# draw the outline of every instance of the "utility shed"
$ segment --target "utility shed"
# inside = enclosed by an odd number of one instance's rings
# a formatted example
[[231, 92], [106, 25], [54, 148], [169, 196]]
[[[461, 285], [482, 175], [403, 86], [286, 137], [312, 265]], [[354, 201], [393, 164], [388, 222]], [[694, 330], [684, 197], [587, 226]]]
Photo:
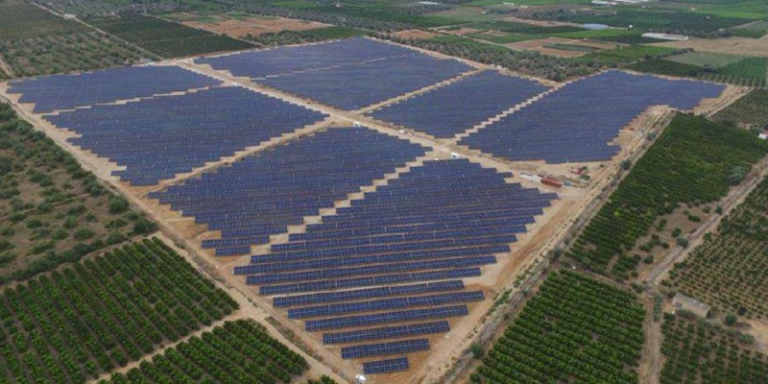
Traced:
[[711, 309], [711, 306], [705, 303], [699, 301], [693, 298], [687, 296], [680, 293], [677, 293], [673, 299], [672, 303], [674, 307], [678, 310], [685, 310], [690, 312], [702, 318], [706, 318], [709, 313]]

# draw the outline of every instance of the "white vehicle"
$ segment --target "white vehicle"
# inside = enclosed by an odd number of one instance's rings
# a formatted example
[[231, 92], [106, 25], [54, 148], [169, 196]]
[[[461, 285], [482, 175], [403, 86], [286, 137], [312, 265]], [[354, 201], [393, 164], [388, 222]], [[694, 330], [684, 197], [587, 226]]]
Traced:
[[366, 377], [362, 374], [357, 374], [355, 378], [357, 383], [361, 384], [365, 384], [367, 381]]

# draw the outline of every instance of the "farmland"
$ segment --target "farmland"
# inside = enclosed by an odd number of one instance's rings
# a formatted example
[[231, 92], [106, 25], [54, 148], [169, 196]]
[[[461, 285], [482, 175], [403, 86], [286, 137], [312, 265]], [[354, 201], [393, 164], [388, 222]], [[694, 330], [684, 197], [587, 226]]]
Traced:
[[180, 24], [134, 13], [124, 13], [114, 17], [97, 18], [87, 21], [92, 25], [122, 39], [137, 45], [145, 50], [164, 58], [180, 57], [251, 48], [251, 44], [222, 35], [217, 35]]
[[735, 102], [716, 114], [714, 118], [720, 121], [728, 121], [748, 125], [752, 127], [761, 128], [768, 126], [768, 112], [765, 107], [768, 102], [768, 91], [764, 90], [753, 90], [748, 94]]
[[768, 358], [765, 354], [755, 351], [753, 339], [732, 329], [725, 329], [720, 326], [701, 321], [689, 314], [681, 313], [677, 315], [666, 314], [662, 325], [664, 340], [661, 350], [666, 360], [661, 373], [660, 384], [692, 384], [704, 382], [719, 383], [750, 384], [768, 381]]
[[72, 156], [68, 154], [39, 132], [33, 131], [30, 125], [18, 119], [9, 104], [0, 104], [0, 240], [1, 256], [0, 271], [3, 280], [25, 279], [39, 272], [50, 269], [63, 262], [74, 261], [96, 249], [122, 242], [135, 235], [142, 235], [155, 230], [156, 226], [131, 209], [126, 200], [101, 186], [94, 175], [82, 169]]
[[169, 341], [174, 341], [225, 316], [238, 308], [238, 304], [199, 275], [183, 258], [155, 239], [131, 244], [39, 277], [5, 291], [0, 296], [2, 325], [4, 341], [0, 353], [6, 363], [1, 378], [15, 382], [81, 383], [134, 361]]
[[[236, 378], [240, 382], [290, 383], [293, 377], [301, 374], [306, 369], [307, 364], [304, 358], [289, 349], [270, 336], [260, 325], [251, 320], [229, 321], [198, 337], [193, 337], [164, 351], [162, 355], [155, 356], [151, 363], [144, 360], [138, 368], [132, 369], [125, 374], [119, 373], [113, 375], [102, 383], [117, 384], [142, 383], [229, 383]], [[320, 383], [329, 382], [327, 378]]]
[[721, 221], [716, 232], [707, 236], [703, 244], [696, 248], [685, 262], [677, 264], [670, 274], [670, 279], [666, 284], [687, 294], [710, 303], [721, 314], [731, 313], [752, 318], [768, 319], [768, 307], [763, 299], [768, 286], [768, 282], [764, 273], [767, 253], [765, 246], [768, 229], [768, 179], [761, 182], [737, 208]]
[[[587, 268], [603, 273], [610, 273], [620, 279], [626, 279], [637, 267], [643, 255], [630, 253], [635, 247], [637, 240], [653, 228], [659, 218], [674, 212], [682, 207], [690, 209], [705, 204], [712, 204], [728, 192], [729, 184], [728, 175], [738, 167], [746, 167], [762, 158], [768, 149], [765, 144], [748, 132], [714, 123], [700, 117], [678, 114], [652, 146], [637, 163], [584, 231], [575, 241], [568, 254]], [[662, 244], [650, 244], [650, 250]]]
[[483, 359], [482, 364], [470, 378], [472, 383], [521, 382], [556, 382], [570, 378], [580, 382], [623, 383], [637, 383], [637, 366], [643, 342], [642, 323], [646, 313], [634, 294], [574, 272], [552, 272], [535, 296], [529, 300], [522, 311]]
[[10, 70], [8, 75], [19, 77], [83, 70], [90, 70], [133, 63], [148, 55], [125, 43], [74, 21], [66, 20], [33, 5], [19, 4], [0, 4], [0, 61], [4, 61]]

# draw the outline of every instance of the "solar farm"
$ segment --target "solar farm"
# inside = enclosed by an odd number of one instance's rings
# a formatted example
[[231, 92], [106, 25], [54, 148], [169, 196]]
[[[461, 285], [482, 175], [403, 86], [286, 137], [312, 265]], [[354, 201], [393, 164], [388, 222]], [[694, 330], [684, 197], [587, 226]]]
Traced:
[[[692, 80], [676, 80], [613, 70], [560, 84], [370, 38], [352, 39], [165, 61], [147, 65], [0, 82], [0, 95], [11, 101], [21, 114], [76, 157], [81, 164], [122, 192], [160, 224], [166, 234], [221, 271], [224, 279], [316, 354], [336, 372], [365, 373], [373, 383], [438, 381], [488, 318], [497, 294], [516, 289], [515, 279], [528, 273], [567, 233], [567, 229], [608, 182], [620, 162], [640, 152], [648, 134], [660, 128], [674, 110], [703, 112], [734, 97], [733, 87]], [[592, 170], [588, 179], [572, 173], [574, 168]]]

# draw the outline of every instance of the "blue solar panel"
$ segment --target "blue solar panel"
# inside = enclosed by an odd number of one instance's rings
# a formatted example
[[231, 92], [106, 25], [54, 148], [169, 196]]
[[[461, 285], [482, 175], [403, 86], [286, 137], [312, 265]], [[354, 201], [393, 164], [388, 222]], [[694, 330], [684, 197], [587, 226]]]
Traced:
[[450, 331], [450, 324], [446, 321], [439, 321], [437, 322], [413, 324], [400, 326], [385, 327], [334, 333], [327, 333], [323, 335], [323, 344], [343, 344], [360, 342], [383, 339], [390, 339], [440, 333], [445, 333]]
[[173, 186], [162, 192], [150, 194], [151, 198], [159, 199], [162, 204], [170, 204], [172, 209], [194, 218], [197, 223], [207, 225], [209, 229], [221, 231], [222, 238], [233, 242], [224, 244], [231, 247], [218, 247], [219, 242], [209, 242], [204, 245], [216, 247], [218, 255], [236, 255], [250, 253], [250, 245], [265, 244], [269, 235], [285, 232], [288, 225], [300, 224], [305, 216], [316, 215], [320, 209], [333, 207], [335, 201], [341, 199], [419, 156], [425, 153], [424, 147], [361, 127], [353, 128], [335, 128], [296, 140], [274, 149], [246, 157], [230, 166], [218, 168], [215, 172], [205, 173], [199, 178], [188, 180], [183, 185]]
[[370, 362], [366, 362], [363, 364], [364, 374], [379, 374], [395, 372], [407, 370], [409, 369], [408, 359], [404, 357], [400, 358], [377, 361]]
[[464, 289], [464, 282], [460, 281], [446, 281], [408, 285], [392, 286], [345, 291], [308, 294], [273, 298], [273, 305], [276, 307], [286, 307], [304, 305], [309, 305], [356, 300], [403, 295], [445, 291], [460, 290]]
[[199, 58], [194, 61], [198, 64], [207, 64], [217, 70], [227, 70], [235, 76], [240, 76], [256, 78], [281, 75], [310, 70], [346, 65], [414, 53], [413, 50], [396, 45], [365, 38], [353, 38], [343, 40], [313, 44], [272, 48], [262, 50], [243, 52], [213, 57]]
[[171, 178], [180, 173], [186, 173], [208, 162], [232, 155], [241, 150], [322, 120], [326, 115], [239, 87], [223, 87], [210, 89], [184, 95], [160, 97], [119, 105], [105, 105], [45, 117], [52, 123], [61, 128], [66, 128], [83, 136], [69, 139], [72, 143], [128, 168], [114, 173], [134, 185], [154, 185], [161, 179]]
[[459, 61], [451, 59], [439, 59], [420, 53], [411, 54], [327, 69], [268, 78], [259, 81], [265, 85], [299, 96], [309, 98], [334, 107], [347, 110], [355, 110], [430, 86], [474, 69]]
[[486, 71], [470, 76], [456, 82], [379, 109], [369, 114], [376, 119], [424, 132], [439, 138], [450, 138], [471, 128], [538, 94], [545, 92], [548, 88], [535, 81], [501, 74], [495, 71]]
[[588, 77], [568, 84], [538, 101], [462, 140], [460, 144], [513, 161], [534, 160], [544, 160], [549, 163], [600, 161], [608, 160], [618, 153], [621, 148], [608, 144], [615, 139], [623, 128], [651, 105], [666, 105], [685, 110], [694, 108], [704, 98], [719, 97], [725, 86], [690, 80], [671, 80], [645, 75], [637, 75], [616, 71], [609, 71], [598, 75]]
[[311, 332], [316, 331], [329, 330], [370, 326], [382, 324], [402, 322], [465, 316], [468, 315], [468, 309], [466, 305], [454, 306], [410, 310], [363, 315], [307, 321], [305, 325], [307, 331]]
[[54, 111], [136, 98], [219, 85], [219, 80], [174, 66], [144, 66], [142, 67], [121, 67], [79, 74], [47, 76], [10, 82], [9, 94], [21, 94], [20, 103], [35, 103], [34, 113], [46, 113]]
[[392, 298], [368, 301], [326, 305], [291, 309], [288, 312], [289, 318], [296, 319], [302, 318], [336, 316], [359, 312], [368, 312], [407, 308], [411, 307], [434, 306], [479, 301], [484, 299], [484, 295], [482, 291], [472, 291], [468, 292], [449, 293], [421, 296], [415, 296]]
[[367, 357], [388, 355], [397, 354], [402, 354], [420, 351], [429, 350], [429, 343], [427, 339], [418, 339], [414, 340], [409, 340], [385, 343], [365, 345], [360, 345], [342, 348], [342, 359], [354, 359]]

